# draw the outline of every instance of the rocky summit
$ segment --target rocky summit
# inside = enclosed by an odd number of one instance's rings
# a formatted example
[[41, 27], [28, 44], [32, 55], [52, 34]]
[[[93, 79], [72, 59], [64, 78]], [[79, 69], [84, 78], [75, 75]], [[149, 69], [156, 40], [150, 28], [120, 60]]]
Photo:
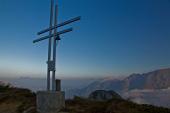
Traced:
[[115, 92], [113, 91], [97, 90], [93, 92], [89, 95], [89, 97], [88, 98], [92, 100], [103, 101], [114, 99], [121, 99], [121, 96]]

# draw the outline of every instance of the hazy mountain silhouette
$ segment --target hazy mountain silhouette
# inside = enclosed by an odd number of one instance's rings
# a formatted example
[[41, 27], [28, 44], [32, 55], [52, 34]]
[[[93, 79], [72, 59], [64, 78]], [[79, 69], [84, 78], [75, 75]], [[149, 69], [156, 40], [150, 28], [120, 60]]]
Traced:
[[125, 83], [127, 90], [136, 89], [168, 89], [166, 88], [170, 87], [170, 68], [166, 69], [162, 69], [147, 73], [141, 74], [133, 74], [128, 77], [125, 80], [124, 79]]
[[[170, 92], [168, 88], [170, 87], [170, 68], [166, 69], [161, 69], [154, 71], [142, 74], [133, 74], [121, 80], [117, 79], [106, 79], [98, 81], [96, 81], [81, 89], [75, 90], [70, 90], [66, 93], [66, 97], [68, 98], [72, 98], [75, 95], [87, 97], [90, 93], [96, 90], [113, 90], [115, 91], [126, 98], [137, 99], [133, 101], [140, 103], [145, 103], [158, 105], [168, 107], [170, 107]], [[148, 97], [151, 96], [153, 97], [149, 101]], [[155, 103], [154, 101], [159, 101], [159, 103]], [[161, 99], [162, 97], [162, 101], [157, 100], [159, 99], [161, 100]], [[137, 100], [141, 99], [140, 100], [142, 101], [136, 101]], [[133, 91], [134, 89], [135, 91], [135, 92]], [[142, 97], [140, 96], [143, 95]], [[146, 91], [147, 89], [147, 93]]]

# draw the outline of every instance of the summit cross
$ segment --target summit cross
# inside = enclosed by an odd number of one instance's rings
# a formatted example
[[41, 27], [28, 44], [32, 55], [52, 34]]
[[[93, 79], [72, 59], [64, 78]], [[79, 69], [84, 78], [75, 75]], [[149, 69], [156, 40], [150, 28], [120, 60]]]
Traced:
[[[52, 91], [55, 91], [56, 89], [55, 77], [56, 67], [56, 49], [57, 43], [58, 43], [60, 39], [61, 41], [60, 35], [70, 32], [74, 29], [72, 28], [65, 29], [61, 31], [57, 31], [59, 30], [57, 28], [67, 25], [80, 20], [82, 18], [79, 16], [71, 19], [58, 24], [58, 4], [55, 5], [55, 11], [54, 8], [54, 0], [51, 0], [50, 17], [50, 22], [49, 27], [38, 32], [37, 35], [39, 35], [49, 32], [49, 35], [47, 36], [41, 37], [37, 39], [33, 40], [33, 43], [38, 43], [36, 42], [42, 41], [46, 39], [48, 39], [48, 53], [47, 70], [47, 91], [50, 91], [51, 89], [50, 85], [51, 83], [50, 84], [51, 73], [52, 71]], [[52, 49], [52, 45], [53, 47], [53, 52]], [[53, 21], [54, 19], [54, 23]]]

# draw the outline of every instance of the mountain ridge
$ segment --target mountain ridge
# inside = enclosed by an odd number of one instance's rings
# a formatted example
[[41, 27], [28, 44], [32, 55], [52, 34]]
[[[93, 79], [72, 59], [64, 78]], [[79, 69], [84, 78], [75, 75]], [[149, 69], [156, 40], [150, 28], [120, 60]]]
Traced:
[[113, 90], [118, 92], [119, 93], [123, 91], [127, 91], [135, 89], [165, 89], [169, 87], [170, 87], [170, 68], [165, 68], [167, 69], [161, 69], [146, 73], [140, 74], [132, 74], [127, 77], [123, 79], [105, 79], [93, 82], [85, 87], [81, 89], [79, 89], [81, 93], [82, 90], [85, 95], [85, 89], [88, 93], [88, 90], [92, 90], [90, 92], [94, 91], [95, 90]]
[[[129, 97], [134, 99], [132, 95], [136, 95], [135, 96], [135, 100], [141, 99], [140, 100], [144, 99], [144, 101], [149, 99], [148, 98], [151, 94], [153, 97], [153, 99], [151, 101], [155, 98], [155, 100], [154, 101], [158, 99], [159, 98], [157, 97], [162, 98], [165, 94], [167, 98], [168, 99], [164, 98], [164, 101], [170, 101], [170, 99], [168, 95], [170, 95], [169, 91], [164, 94], [166, 92], [161, 89], [168, 89], [170, 86], [170, 68], [165, 68], [167, 69], [161, 69], [145, 73], [141, 74], [137, 74], [137, 73], [129, 75], [129, 76], [123, 79], [108, 79], [100, 80], [93, 82], [85, 87], [81, 89], [72, 90], [68, 90], [66, 93], [66, 98], [72, 98], [76, 95], [77, 96], [87, 97], [90, 93], [96, 90], [112, 90], [123, 96], [127, 93], [130, 94]], [[162, 102], [162, 105], [168, 107], [170, 107], [170, 103], [168, 102]], [[143, 93], [142, 90], [150, 90], [146, 93]], [[138, 93], [136, 92], [130, 92], [130, 91], [134, 91], [132, 90], [138, 90]], [[153, 102], [146, 102], [149, 103], [153, 104]], [[136, 94], [138, 94], [139, 95], [137, 97]], [[166, 103], [167, 103], [167, 105], [163, 104]], [[155, 90], [155, 94], [153, 93]], [[141, 95], [143, 95], [145, 96], [142, 96], [141, 98]], [[147, 96], [146, 97], [145, 95], [149, 95]], [[127, 95], [126, 98], [128, 98]]]

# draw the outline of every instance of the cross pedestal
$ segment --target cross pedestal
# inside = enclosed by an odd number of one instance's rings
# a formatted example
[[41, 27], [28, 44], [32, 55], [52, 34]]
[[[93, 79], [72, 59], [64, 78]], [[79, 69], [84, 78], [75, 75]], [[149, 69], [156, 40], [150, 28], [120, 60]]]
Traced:
[[37, 105], [37, 112], [40, 113], [58, 113], [61, 109], [65, 107], [65, 93], [61, 91], [41, 91], [37, 92], [37, 99], [36, 97], [37, 101], [36, 99]]

